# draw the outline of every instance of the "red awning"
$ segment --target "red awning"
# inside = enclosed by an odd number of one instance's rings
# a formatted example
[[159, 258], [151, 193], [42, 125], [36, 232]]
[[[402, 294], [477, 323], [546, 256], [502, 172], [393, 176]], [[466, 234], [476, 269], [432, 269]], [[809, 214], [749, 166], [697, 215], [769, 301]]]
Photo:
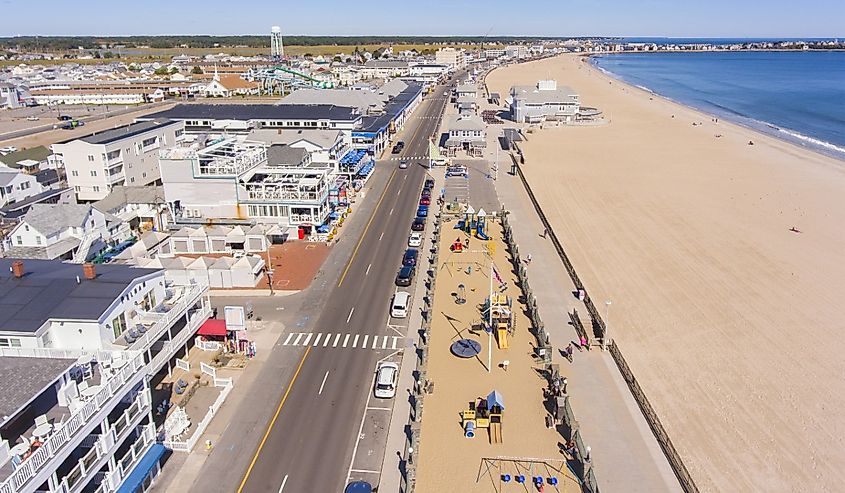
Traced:
[[198, 331], [198, 335], [211, 336], [227, 336], [227, 331], [226, 324], [225, 320], [211, 319], [207, 319], [201, 326]]

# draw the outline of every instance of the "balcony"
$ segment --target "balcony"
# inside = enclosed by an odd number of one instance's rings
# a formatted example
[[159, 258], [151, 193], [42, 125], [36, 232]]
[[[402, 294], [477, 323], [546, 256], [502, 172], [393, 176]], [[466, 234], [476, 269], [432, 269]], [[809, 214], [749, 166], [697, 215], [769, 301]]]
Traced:
[[[174, 286], [174, 296], [165, 300], [156, 311], [146, 312], [141, 312], [139, 325], [143, 326], [144, 333], [139, 336], [135, 341], [128, 345], [128, 349], [135, 351], [146, 351], [165, 334], [178, 318], [186, 314], [189, 308], [193, 306], [207, 292], [208, 288], [206, 284], [199, 284], [188, 287]], [[122, 345], [126, 344], [126, 340], [122, 338], [115, 343]]]
[[117, 401], [123, 397], [128, 390], [143, 380], [144, 374], [140, 371], [145, 365], [143, 354], [134, 353], [129, 355], [130, 359], [107, 380], [103, 381], [98, 391], [80, 408], [74, 411], [66, 422], [61, 423], [43, 443], [17, 467], [15, 471], [0, 483], [0, 493], [15, 493], [23, 491], [32, 491], [45, 481], [53, 471], [44, 465], [56, 460], [64, 460], [85, 438], [97, 426], [99, 415], [107, 413], [115, 407]]

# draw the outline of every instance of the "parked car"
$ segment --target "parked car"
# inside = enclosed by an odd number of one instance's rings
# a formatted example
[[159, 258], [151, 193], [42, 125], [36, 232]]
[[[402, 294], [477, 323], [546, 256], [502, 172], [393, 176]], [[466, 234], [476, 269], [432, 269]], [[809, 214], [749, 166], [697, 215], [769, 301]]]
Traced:
[[425, 227], [425, 218], [420, 217], [416, 217], [413, 222], [410, 228], [414, 231], [424, 231]]
[[348, 484], [345, 489], [343, 493], [373, 493], [373, 488], [371, 484], [367, 482], [363, 481], [356, 481]]
[[431, 178], [427, 178], [425, 181], [424, 187], [432, 190], [435, 185], [435, 180]]
[[396, 388], [399, 370], [399, 365], [392, 362], [380, 362], [376, 372], [374, 395], [376, 398], [389, 399], [394, 397], [396, 393]]
[[423, 189], [423, 191], [421, 193], [421, 198], [431, 198], [431, 190], [429, 189]]
[[416, 212], [417, 217], [423, 217], [421, 218], [427, 217], [429, 207], [426, 205], [421, 205], [418, 207], [417, 214]]
[[26, 119], [28, 121], [37, 121], [40, 119], [36, 116], [34, 116], [30, 115], [32, 116], [27, 116]]
[[403, 256], [402, 265], [405, 266], [413, 266], [417, 264], [418, 250], [414, 248], [407, 248]]
[[396, 291], [393, 298], [391, 306], [391, 317], [396, 318], [403, 318], [407, 317], [410, 300], [410, 294], [406, 292]]
[[59, 121], [69, 121], [73, 119], [71, 116], [67, 115], [61, 115], [57, 117], [58, 122]]
[[430, 205], [431, 201], [430, 196], [420, 197], [419, 205], [426, 205], [426, 206]]
[[410, 234], [408, 241], [408, 246], [413, 247], [420, 247], [422, 243], [422, 236], [419, 232], [414, 232]]
[[406, 287], [411, 285], [415, 272], [415, 266], [413, 265], [401, 267], [396, 277], [395, 282], [396, 285]]

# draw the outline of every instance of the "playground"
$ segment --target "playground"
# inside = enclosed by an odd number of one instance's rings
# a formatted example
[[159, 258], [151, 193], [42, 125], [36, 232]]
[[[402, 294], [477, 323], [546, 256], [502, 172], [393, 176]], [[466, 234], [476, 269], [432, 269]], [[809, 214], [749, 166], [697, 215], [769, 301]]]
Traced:
[[567, 467], [559, 433], [553, 428], [547, 428], [543, 396], [546, 380], [537, 370], [544, 365], [534, 357], [535, 338], [529, 331], [530, 325], [502, 235], [501, 224], [493, 211], [463, 206], [442, 215], [436, 283], [433, 300], [428, 362], [425, 378], [428, 382], [422, 415], [416, 478], [416, 492], [445, 491], [478, 492], [576, 492], [581, 490], [575, 476]]

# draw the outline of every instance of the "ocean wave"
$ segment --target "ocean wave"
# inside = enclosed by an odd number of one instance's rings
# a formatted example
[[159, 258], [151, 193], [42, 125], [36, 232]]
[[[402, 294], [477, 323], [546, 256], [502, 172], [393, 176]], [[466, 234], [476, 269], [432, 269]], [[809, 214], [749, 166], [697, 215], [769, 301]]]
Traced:
[[647, 87], [642, 85], [635, 85], [635, 87], [636, 87], [647, 92], [651, 94], [656, 94], [654, 91]]
[[845, 148], [836, 145], [832, 143], [811, 137], [802, 134], [794, 131], [778, 127], [767, 123], [771, 127], [776, 130], [802, 142], [805, 142], [814, 146], [818, 146], [836, 152], [845, 154]]

